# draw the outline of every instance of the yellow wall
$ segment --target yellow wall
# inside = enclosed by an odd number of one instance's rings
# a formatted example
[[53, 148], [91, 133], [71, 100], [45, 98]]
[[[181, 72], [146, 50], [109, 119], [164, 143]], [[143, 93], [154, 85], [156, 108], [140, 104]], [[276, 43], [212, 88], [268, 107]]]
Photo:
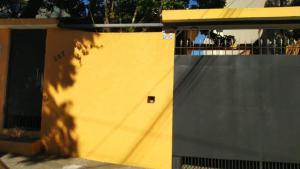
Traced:
[[214, 9], [208, 9], [186, 10], [167, 10], [163, 11], [162, 15], [162, 19], [163, 23], [178, 23], [191, 22], [212, 21], [241, 20], [255, 20], [259, 19], [270, 20], [279, 20], [283, 19], [294, 20], [292, 19], [299, 20], [300, 18], [300, 7], [274, 7], [270, 8], [236, 8]]
[[4, 108], [4, 104], [6, 87], [7, 72], [7, 68], [9, 56], [9, 41], [10, 31], [6, 29], [0, 29], [0, 129], [4, 128], [3, 127]]
[[[171, 169], [172, 147], [172, 125], [174, 50], [174, 34], [171, 40], [164, 40], [162, 33], [92, 33], [76, 31], [52, 29], [48, 31], [45, 66], [45, 77], [43, 100], [42, 129], [41, 133], [44, 146], [48, 152], [82, 157], [87, 159], [151, 168]], [[147, 103], [147, 96], [156, 96], [156, 101], [153, 105]]]

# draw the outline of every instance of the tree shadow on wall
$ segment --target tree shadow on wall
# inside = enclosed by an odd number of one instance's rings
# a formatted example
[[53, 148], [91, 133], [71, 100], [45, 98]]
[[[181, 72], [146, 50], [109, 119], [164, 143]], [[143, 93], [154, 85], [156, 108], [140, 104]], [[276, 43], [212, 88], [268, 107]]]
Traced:
[[[78, 156], [78, 136], [75, 131], [76, 126], [74, 118], [71, 111], [73, 106], [72, 97], [65, 97], [64, 93], [71, 88], [76, 82], [76, 76], [82, 67], [85, 66], [85, 58], [89, 57], [90, 50], [94, 49], [99, 50], [102, 46], [96, 44], [95, 39], [101, 34], [88, 32], [70, 30], [56, 29], [48, 30], [45, 62], [43, 92], [42, 120], [41, 125], [41, 132], [40, 132], [43, 149], [43, 154], [55, 154], [56, 157], [74, 157]], [[44, 161], [56, 159], [52, 156], [38, 155], [38, 157], [30, 157], [22, 162], [29, 165]]]
[[45, 63], [43, 103], [42, 125], [41, 134], [42, 142], [46, 151], [46, 152], [58, 154], [65, 156], [78, 156], [78, 151], [77, 144], [78, 136], [74, 131], [76, 127], [75, 124], [74, 119], [70, 112], [73, 105], [72, 100], [66, 100], [61, 92], [65, 91], [72, 87], [76, 82], [76, 75], [84, 65], [84, 61], [86, 57], [89, 57], [90, 50], [95, 48], [99, 49], [102, 47], [96, 44], [95, 39], [99, 34], [95, 33], [75, 31], [65, 30], [53, 30], [48, 32], [48, 45]]

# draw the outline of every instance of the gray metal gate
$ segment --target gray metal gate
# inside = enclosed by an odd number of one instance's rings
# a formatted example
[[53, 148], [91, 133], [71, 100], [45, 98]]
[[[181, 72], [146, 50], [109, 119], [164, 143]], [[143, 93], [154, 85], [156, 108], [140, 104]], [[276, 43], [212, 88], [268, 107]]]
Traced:
[[232, 169], [296, 169], [300, 168], [300, 117], [300, 59], [299, 55], [300, 43], [293, 39], [276, 37], [267, 39], [259, 38], [253, 42], [242, 43], [229, 36], [220, 36], [213, 39], [209, 37], [209, 31], [201, 31], [206, 33], [205, 41], [198, 43], [194, 36], [190, 36], [191, 30], [179, 31], [177, 37], [175, 63], [174, 115], [173, 138], [173, 168], [209, 168]]

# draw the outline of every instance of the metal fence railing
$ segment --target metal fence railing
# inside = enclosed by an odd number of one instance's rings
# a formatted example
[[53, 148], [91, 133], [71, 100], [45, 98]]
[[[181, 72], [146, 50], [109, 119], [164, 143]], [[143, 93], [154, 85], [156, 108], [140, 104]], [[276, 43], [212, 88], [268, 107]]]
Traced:
[[255, 41], [251, 42], [240, 42], [236, 40], [234, 36], [222, 35], [215, 34], [214, 37], [210, 37], [210, 33], [206, 34], [201, 34], [202, 37], [200, 37], [195, 33], [202, 32], [200, 31], [190, 33], [187, 29], [185, 33], [177, 34], [175, 53], [177, 55], [300, 55], [300, 42], [292, 38], [282, 38], [274, 37], [266, 38], [258, 37]]
[[183, 157], [181, 163], [181, 169], [300, 169], [300, 164], [296, 163], [280, 162], [257, 161], [236, 160], [215, 159], [203, 158], [202, 158]]

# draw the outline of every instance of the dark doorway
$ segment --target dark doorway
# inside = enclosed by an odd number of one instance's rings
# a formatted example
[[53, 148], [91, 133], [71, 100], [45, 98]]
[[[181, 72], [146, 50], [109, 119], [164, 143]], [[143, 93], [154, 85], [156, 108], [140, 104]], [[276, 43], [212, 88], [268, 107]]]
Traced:
[[9, 65], [7, 87], [6, 101], [5, 112], [5, 117], [4, 128], [18, 128], [26, 130], [40, 130], [41, 122], [42, 94], [42, 85], [44, 66], [45, 43], [46, 37], [46, 30], [11, 30], [11, 45]]

